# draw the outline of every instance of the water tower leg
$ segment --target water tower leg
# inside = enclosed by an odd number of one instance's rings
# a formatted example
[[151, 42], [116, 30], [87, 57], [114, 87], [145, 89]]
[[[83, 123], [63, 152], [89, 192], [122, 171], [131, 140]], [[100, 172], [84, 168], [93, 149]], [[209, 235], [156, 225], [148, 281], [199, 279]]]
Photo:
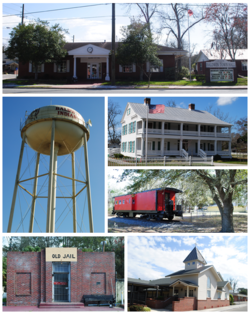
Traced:
[[53, 179], [52, 196], [52, 202], [51, 219], [51, 224], [50, 228], [51, 228], [50, 232], [54, 233], [55, 231], [55, 223], [56, 205], [56, 196], [57, 178], [56, 174], [57, 172], [57, 156], [59, 148], [59, 147], [55, 145], [54, 150], [54, 160]]
[[35, 176], [33, 188], [33, 195], [32, 204], [30, 220], [29, 231], [31, 234], [33, 231], [34, 222], [35, 210], [36, 199], [37, 187], [38, 179], [37, 177], [39, 173], [39, 165], [40, 153], [37, 153], [36, 164], [35, 172]]
[[26, 135], [25, 136], [25, 132], [23, 135], [21, 147], [19, 158], [18, 166], [15, 183], [13, 195], [9, 220], [7, 232], [11, 232], [13, 219], [15, 206], [17, 192], [19, 181], [20, 174], [22, 161], [24, 148]]
[[53, 175], [54, 157], [54, 146], [55, 128], [55, 120], [53, 120], [52, 123], [51, 139], [50, 158], [49, 178], [49, 180], [48, 197], [47, 210], [47, 215], [46, 232], [49, 233], [51, 229], [51, 220], [52, 202], [52, 195], [53, 179]]
[[86, 133], [85, 131], [84, 134], [84, 146], [85, 164], [86, 178], [87, 184], [87, 188], [88, 206], [89, 222], [90, 232], [93, 233], [94, 231], [93, 225], [92, 208], [91, 196], [90, 181], [89, 171], [88, 158], [87, 139]]
[[76, 199], [75, 194], [76, 196], [76, 191], [75, 178], [75, 154], [73, 153], [71, 154], [72, 158], [72, 189], [72, 193], [73, 211], [73, 232], [76, 233], [77, 231], [77, 225], [76, 208]]

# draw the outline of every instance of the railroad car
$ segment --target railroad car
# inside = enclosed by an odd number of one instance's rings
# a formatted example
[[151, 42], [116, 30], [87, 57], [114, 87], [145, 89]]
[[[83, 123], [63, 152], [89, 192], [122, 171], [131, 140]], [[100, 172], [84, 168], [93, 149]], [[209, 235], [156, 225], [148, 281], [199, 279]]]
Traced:
[[174, 216], [182, 216], [182, 210], [181, 205], [176, 204], [176, 193], [182, 193], [182, 191], [174, 188], [166, 187], [162, 187], [164, 188], [159, 188], [136, 193], [133, 194], [121, 195], [114, 197], [114, 205], [112, 213], [118, 216], [129, 217], [134, 217], [138, 214], [140, 214], [144, 217], [150, 219], [158, 219], [167, 218], [171, 221]]

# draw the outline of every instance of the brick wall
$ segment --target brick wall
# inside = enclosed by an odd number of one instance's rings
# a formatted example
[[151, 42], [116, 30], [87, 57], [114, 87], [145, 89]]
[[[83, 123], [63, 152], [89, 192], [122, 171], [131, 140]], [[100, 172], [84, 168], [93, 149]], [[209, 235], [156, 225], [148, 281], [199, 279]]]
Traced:
[[197, 310], [200, 310], [214, 308], [226, 306], [229, 306], [230, 304], [229, 300], [212, 300], [208, 298], [207, 300], [197, 300]]
[[7, 306], [16, 305], [38, 305], [40, 301], [41, 293], [40, 287], [41, 275], [40, 269], [41, 253], [39, 252], [7, 252], [7, 291], [8, 295], [7, 300]]
[[[243, 76], [247, 76], [248, 71], [243, 71], [242, 69], [242, 65], [241, 60], [236, 60], [236, 71], [237, 69], [236, 73]], [[200, 62], [196, 63], [198, 64], [198, 74], [205, 74], [206, 72], [206, 61], [202, 61], [204, 62]], [[202, 64], [202, 69], [200, 68], [200, 64]]]
[[197, 299], [194, 297], [185, 297], [183, 298], [182, 298], [177, 301], [173, 301], [172, 304], [172, 311], [189, 311], [196, 310], [197, 308]]
[[[8, 296], [7, 301], [7, 305], [37, 305], [41, 302], [52, 302], [52, 262], [45, 262], [45, 251], [43, 250], [40, 252], [8, 252], [7, 257], [7, 290]], [[115, 295], [115, 254], [112, 252], [82, 252], [78, 249], [77, 253], [78, 257], [77, 262], [71, 262], [70, 270], [71, 282], [71, 302], [81, 302], [83, 295], [98, 294]], [[96, 285], [96, 282], [100, 282], [100, 284]]]
[[151, 308], [158, 309], [162, 309], [169, 305], [170, 304], [171, 304], [175, 297], [173, 296], [171, 296], [164, 300], [158, 300], [150, 299], [146, 299], [146, 305]]

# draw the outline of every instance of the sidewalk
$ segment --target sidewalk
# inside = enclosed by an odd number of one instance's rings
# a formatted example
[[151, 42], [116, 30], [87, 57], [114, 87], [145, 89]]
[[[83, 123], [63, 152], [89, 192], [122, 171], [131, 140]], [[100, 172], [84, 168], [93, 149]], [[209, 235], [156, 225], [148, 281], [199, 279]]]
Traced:
[[[240, 304], [228, 306], [225, 307], [215, 308], [203, 310], [202, 311], [214, 312], [218, 312], [218, 311], [222, 312], [225, 311], [229, 311], [227, 310], [235, 312], [242, 309], [242, 308], [246, 307], [248, 302], [244, 302], [244, 304]], [[247, 307], [246, 309], [247, 312]]]
[[40, 89], [94, 89], [101, 89], [105, 90], [110, 89], [133, 89], [144, 90], [153, 89], [151, 90], [157, 89], [184, 90], [216, 90], [235, 89], [246, 90], [248, 86], [178, 86], [168, 85], [170, 86], [152, 85], [149, 88], [132, 85], [128, 86], [120, 86], [102, 85], [102, 83], [94, 83], [92, 84], [85, 84], [51, 85], [47, 84], [31, 85], [25, 85], [7, 84], [3, 84], [3, 88], [17, 88]]

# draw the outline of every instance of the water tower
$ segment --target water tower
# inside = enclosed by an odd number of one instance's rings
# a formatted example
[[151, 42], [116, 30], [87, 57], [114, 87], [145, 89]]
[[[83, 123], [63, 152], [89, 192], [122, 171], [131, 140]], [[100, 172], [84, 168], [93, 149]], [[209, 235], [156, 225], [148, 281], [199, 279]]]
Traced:
[[[51, 105], [39, 108], [33, 111], [25, 118], [25, 123], [20, 127], [22, 141], [15, 183], [11, 207], [7, 232], [11, 232], [17, 195], [18, 187], [26, 191], [32, 198], [30, 209], [30, 213], [29, 232], [33, 232], [36, 202], [39, 197], [47, 198], [46, 232], [50, 233], [55, 232], [56, 202], [57, 197], [57, 178], [60, 177], [70, 180], [72, 188], [72, 193], [68, 198], [72, 199], [73, 222], [73, 232], [77, 232], [76, 198], [86, 187], [88, 205], [89, 227], [90, 232], [94, 232], [93, 227], [92, 209], [88, 157], [87, 142], [90, 136], [89, 127], [91, 123], [90, 119], [87, 124], [82, 116], [72, 108], [56, 105]], [[29, 178], [24, 180], [20, 180], [20, 174], [22, 163], [25, 144], [28, 144], [29, 147], [36, 152], [35, 175]], [[75, 152], [82, 147], [84, 148], [85, 168], [85, 173], [86, 177], [84, 181], [76, 179], [75, 174]], [[72, 167], [71, 176], [65, 176], [57, 173], [57, 157], [71, 155], [71, 163]], [[46, 196], [40, 196], [37, 192], [38, 178], [46, 176], [48, 180]], [[49, 156], [49, 163], [48, 172], [39, 175], [39, 165], [41, 155], [45, 155]], [[23, 182], [33, 180], [33, 190], [31, 193], [23, 187]], [[84, 184], [83, 188], [76, 194], [76, 185], [79, 181]]]

